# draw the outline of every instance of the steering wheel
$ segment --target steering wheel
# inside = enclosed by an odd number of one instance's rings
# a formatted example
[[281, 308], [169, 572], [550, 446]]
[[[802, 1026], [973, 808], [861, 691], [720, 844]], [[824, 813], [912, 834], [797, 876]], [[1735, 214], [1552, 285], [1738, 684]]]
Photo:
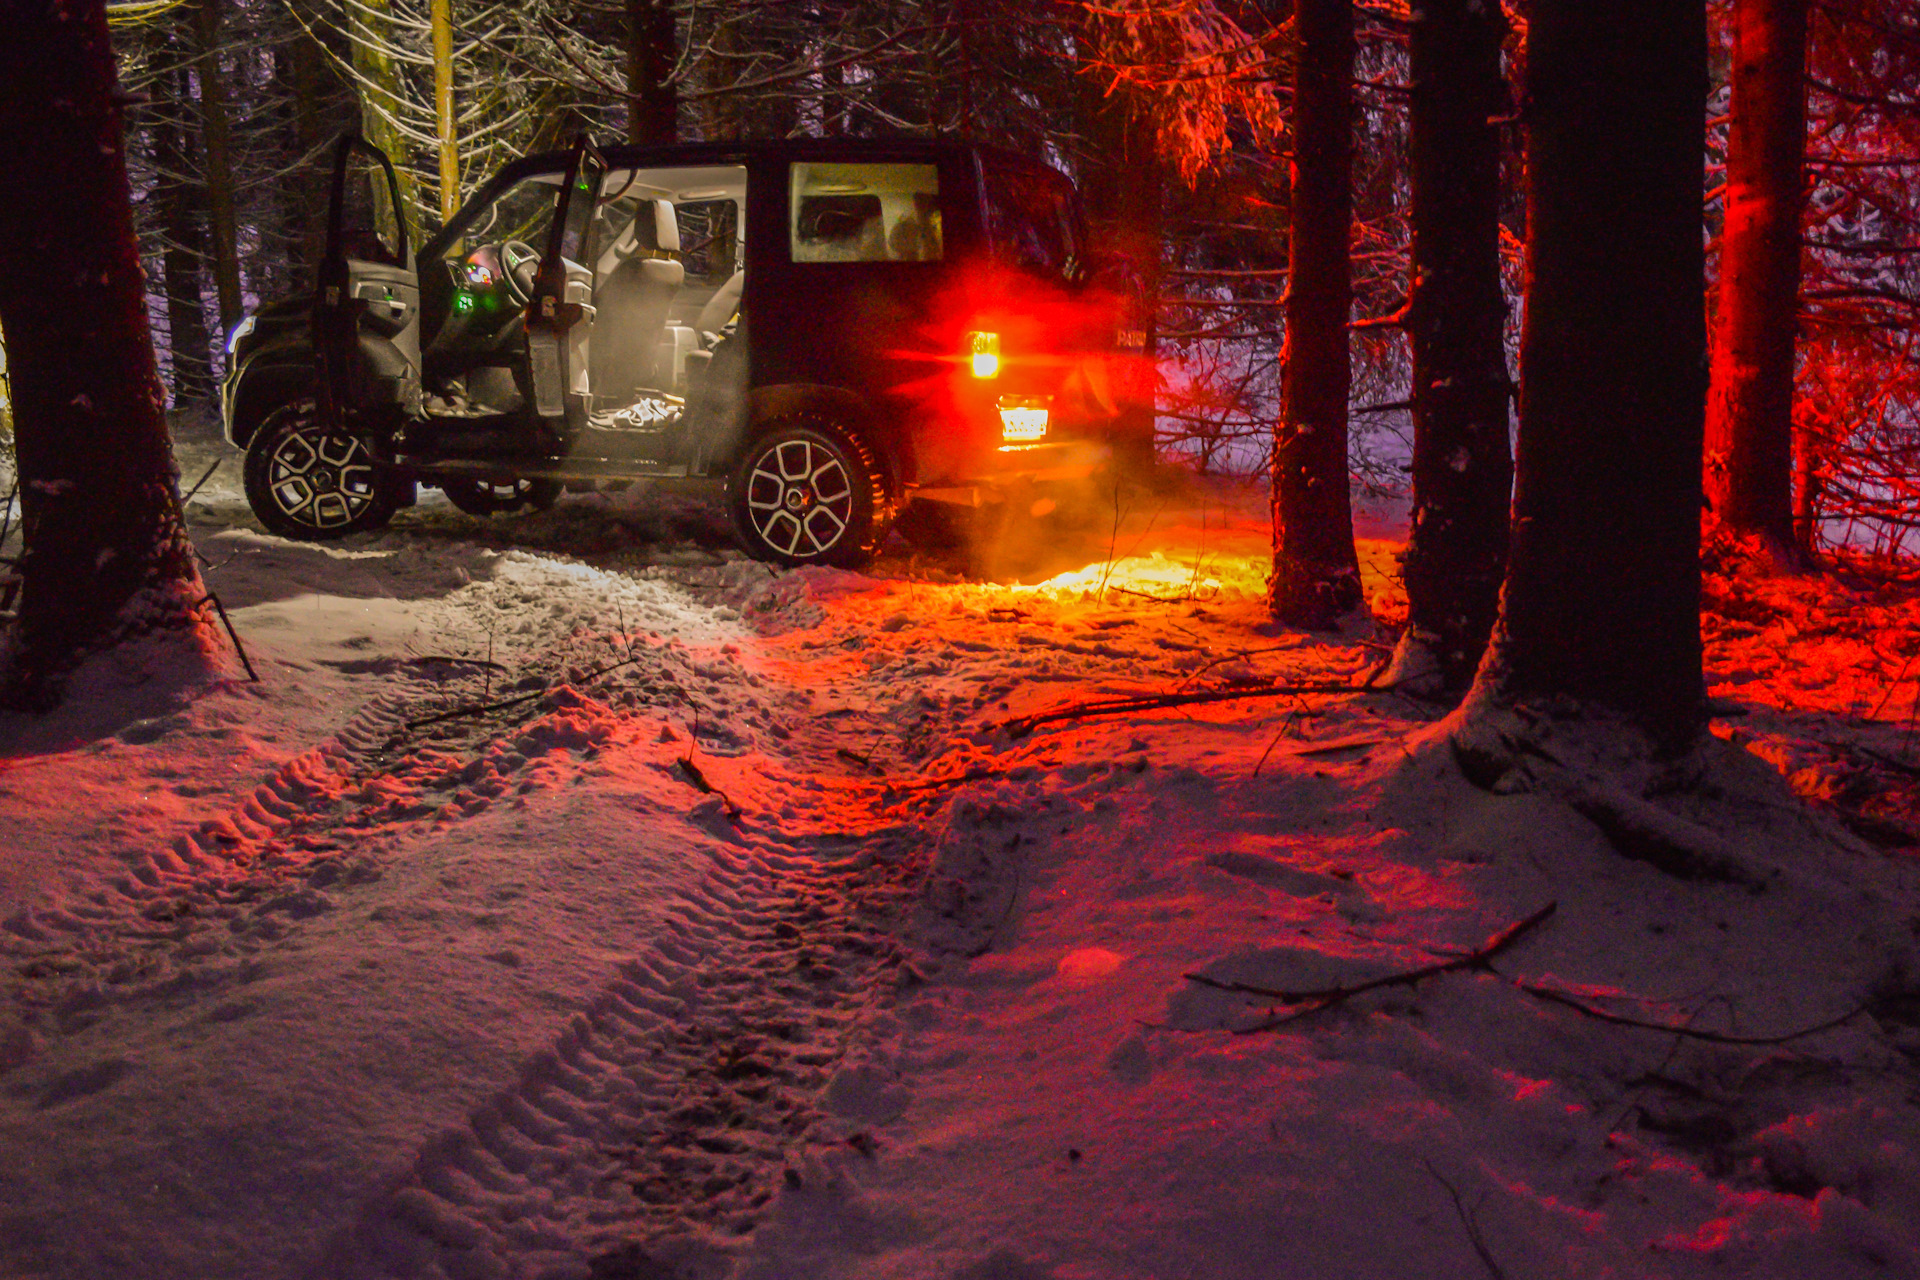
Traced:
[[502, 243], [499, 250], [505, 271], [507, 288], [515, 305], [525, 306], [531, 298], [541, 255], [524, 241], [509, 240]]

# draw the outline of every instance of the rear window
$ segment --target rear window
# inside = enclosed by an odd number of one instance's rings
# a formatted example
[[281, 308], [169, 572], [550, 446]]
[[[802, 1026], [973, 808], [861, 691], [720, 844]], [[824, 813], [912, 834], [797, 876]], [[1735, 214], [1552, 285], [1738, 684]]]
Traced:
[[983, 164], [988, 206], [989, 234], [997, 257], [1018, 269], [1053, 278], [1075, 280], [1084, 266], [1080, 215], [1072, 185], [1061, 175], [1045, 168], [1018, 166], [989, 157]]
[[937, 166], [926, 164], [795, 163], [791, 167], [790, 231], [792, 260], [797, 263], [938, 261], [944, 252]]

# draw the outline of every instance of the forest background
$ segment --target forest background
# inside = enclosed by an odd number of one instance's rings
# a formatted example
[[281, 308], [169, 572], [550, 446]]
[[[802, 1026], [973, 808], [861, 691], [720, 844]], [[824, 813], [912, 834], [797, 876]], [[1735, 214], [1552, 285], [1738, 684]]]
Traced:
[[[551, 0], [512, 5], [461, 0], [150, 0], [108, 6], [129, 110], [128, 156], [159, 365], [176, 409], [214, 397], [227, 335], [252, 305], [309, 287], [324, 232], [324, 165], [331, 138], [355, 126], [401, 161], [411, 223], [434, 227], [501, 164], [585, 130], [634, 140], [927, 133], [986, 140], [1049, 160], [1079, 180], [1098, 233], [1130, 263], [1150, 349], [1159, 359], [1158, 446], [1206, 472], [1264, 469], [1279, 409], [1288, 251], [1288, 120], [1292, 58], [1291, 2], [1154, 4], [808, 3]], [[1804, 543], [1887, 554], [1911, 550], [1920, 514], [1913, 327], [1920, 296], [1915, 179], [1920, 170], [1920, 26], [1893, 0], [1833, 0], [1808, 6], [1803, 246], [1794, 406], [1795, 524]], [[1353, 114], [1352, 473], [1370, 491], [1405, 491], [1410, 449], [1410, 369], [1403, 329], [1409, 263], [1407, 6], [1357, 5]], [[1508, 348], [1517, 346], [1525, 211], [1518, 183], [1525, 6], [1508, 21], [1504, 62], [1516, 103], [1507, 129], [1500, 239], [1508, 286]], [[1733, 6], [1716, 4], [1703, 217], [1712, 262], [1723, 220]]]

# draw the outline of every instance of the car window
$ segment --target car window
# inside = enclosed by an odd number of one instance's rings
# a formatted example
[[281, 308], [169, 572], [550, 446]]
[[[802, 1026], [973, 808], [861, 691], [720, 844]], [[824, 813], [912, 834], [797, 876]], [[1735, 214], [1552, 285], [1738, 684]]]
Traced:
[[790, 223], [792, 260], [797, 263], [938, 261], [944, 250], [937, 166], [925, 164], [794, 163], [790, 171]]
[[520, 241], [539, 249], [545, 247], [555, 206], [560, 176], [548, 174], [529, 177], [507, 188], [470, 226], [465, 237], [469, 242], [498, 244], [507, 241]]
[[716, 286], [725, 283], [734, 273], [738, 259], [738, 206], [731, 200], [682, 201], [676, 207], [683, 263], [689, 282]]
[[1052, 278], [1074, 279], [1084, 263], [1079, 214], [1073, 190], [1064, 177], [1045, 168], [1017, 166], [988, 157], [984, 162], [990, 238], [996, 255], [1012, 266]]

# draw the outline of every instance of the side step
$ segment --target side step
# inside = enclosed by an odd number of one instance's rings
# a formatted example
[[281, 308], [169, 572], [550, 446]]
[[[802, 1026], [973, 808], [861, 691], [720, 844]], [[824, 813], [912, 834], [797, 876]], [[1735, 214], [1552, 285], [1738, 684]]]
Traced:
[[500, 479], [520, 478], [564, 481], [611, 479], [687, 478], [690, 470], [684, 463], [670, 466], [645, 459], [529, 459], [523, 462], [511, 459], [485, 460], [436, 460], [402, 457], [394, 464], [430, 482], [437, 476]]

